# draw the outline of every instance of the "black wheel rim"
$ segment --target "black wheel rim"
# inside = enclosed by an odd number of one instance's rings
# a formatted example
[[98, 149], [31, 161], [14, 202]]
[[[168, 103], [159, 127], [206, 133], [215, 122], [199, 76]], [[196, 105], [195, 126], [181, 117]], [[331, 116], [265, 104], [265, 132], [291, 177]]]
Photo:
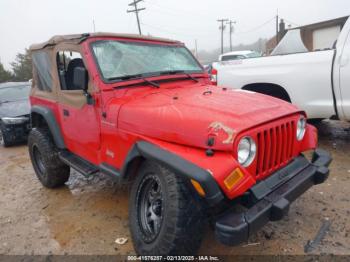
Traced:
[[35, 165], [41, 176], [45, 173], [45, 167], [42, 159], [42, 155], [37, 146], [33, 146], [33, 157]]
[[137, 208], [138, 220], [144, 239], [145, 243], [150, 243], [154, 241], [157, 237], [161, 229], [163, 218], [163, 195], [161, 185], [159, 178], [153, 175], [148, 175], [150, 176], [145, 177], [139, 187], [137, 195]]

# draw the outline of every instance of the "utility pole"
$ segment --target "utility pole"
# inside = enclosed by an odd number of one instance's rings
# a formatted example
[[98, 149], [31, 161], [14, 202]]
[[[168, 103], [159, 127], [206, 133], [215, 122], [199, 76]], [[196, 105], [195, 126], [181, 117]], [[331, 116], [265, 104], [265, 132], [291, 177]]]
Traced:
[[229, 24], [230, 29], [229, 33], [230, 41], [230, 51], [232, 51], [232, 35], [234, 31], [233, 23], [234, 24], [236, 24], [236, 21], [234, 21], [230, 20], [226, 23]]
[[93, 32], [96, 32], [95, 22], [94, 18], [92, 22], [93, 24]]
[[141, 29], [139, 17], [138, 13], [141, 11], [147, 9], [145, 8], [138, 8], [137, 5], [138, 3], [144, 1], [142, 0], [133, 0], [133, 2], [127, 5], [129, 6], [133, 6], [135, 8], [131, 10], [127, 10], [127, 13], [130, 13], [135, 12], [138, 26], [139, 33], [140, 35], [142, 34]]
[[277, 8], [276, 21], [276, 47], [278, 45], [279, 41], [279, 37], [278, 33], [279, 21], [278, 10]]
[[221, 23], [221, 26], [219, 28], [221, 31], [221, 54], [223, 54], [223, 43], [224, 45], [223, 40], [223, 35], [225, 27], [224, 23], [228, 21], [228, 19], [218, 19], [217, 22]]
[[197, 39], [195, 39], [195, 57], [198, 58], [198, 52]]

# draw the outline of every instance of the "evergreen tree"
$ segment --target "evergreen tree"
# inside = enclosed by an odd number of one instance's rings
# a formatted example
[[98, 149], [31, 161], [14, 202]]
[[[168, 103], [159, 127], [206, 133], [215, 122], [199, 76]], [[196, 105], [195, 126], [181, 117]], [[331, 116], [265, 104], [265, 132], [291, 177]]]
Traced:
[[17, 81], [27, 81], [31, 79], [32, 79], [32, 60], [28, 50], [26, 48], [25, 53], [18, 53], [14, 62], [11, 63], [12, 68], [14, 76], [14, 80]]
[[0, 83], [11, 81], [13, 76], [12, 76], [11, 72], [10, 72], [4, 68], [3, 64], [2, 64], [0, 60]]

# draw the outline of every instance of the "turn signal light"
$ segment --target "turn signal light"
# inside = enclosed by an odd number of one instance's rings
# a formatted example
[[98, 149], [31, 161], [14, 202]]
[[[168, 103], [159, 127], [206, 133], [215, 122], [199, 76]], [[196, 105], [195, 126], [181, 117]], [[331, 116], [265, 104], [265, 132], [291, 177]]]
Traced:
[[230, 175], [225, 178], [224, 183], [227, 189], [230, 190], [245, 176], [239, 168], [236, 168]]
[[205, 196], [205, 192], [201, 185], [200, 184], [200, 183], [195, 180], [191, 179], [191, 182], [193, 186], [200, 196], [204, 197]]

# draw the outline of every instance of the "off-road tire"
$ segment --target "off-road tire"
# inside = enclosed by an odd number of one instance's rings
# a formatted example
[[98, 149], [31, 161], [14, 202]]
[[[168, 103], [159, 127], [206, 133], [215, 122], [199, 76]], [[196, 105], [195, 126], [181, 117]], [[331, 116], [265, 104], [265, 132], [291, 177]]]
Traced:
[[8, 135], [5, 129], [0, 122], [0, 146], [7, 147], [12, 146], [13, 144], [13, 143], [9, 141], [8, 136]]
[[49, 130], [41, 128], [35, 128], [30, 131], [28, 139], [28, 147], [30, 156], [34, 170], [36, 174], [42, 185], [48, 188], [55, 188], [63, 185], [69, 179], [70, 171], [70, 167], [63, 163], [60, 159], [58, 155], [58, 150], [54, 144]]
[[[129, 224], [135, 251], [139, 255], [192, 255], [196, 254], [200, 246], [207, 223], [205, 218], [203, 205], [193, 195], [189, 188], [189, 186], [184, 179], [178, 176], [167, 169], [156, 163], [151, 161], [145, 161], [140, 168], [137, 176], [132, 186], [129, 204]], [[156, 237], [152, 242], [146, 241], [147, 236], [142, 228], [142, 222], [140, 222], [139, 202], [138, 200], [142, 187], [143, 181], [147, 180], [150, 176], [155, 177], [160, 183], [163, 197], [162, 204], [162, 211], [163, 217], [159, 232]]]

